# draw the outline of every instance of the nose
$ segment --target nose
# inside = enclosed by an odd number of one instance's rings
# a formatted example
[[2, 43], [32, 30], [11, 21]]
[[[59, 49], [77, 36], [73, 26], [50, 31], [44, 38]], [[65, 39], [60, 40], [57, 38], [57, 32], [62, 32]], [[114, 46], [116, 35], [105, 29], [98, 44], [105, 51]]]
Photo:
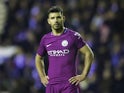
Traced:
[[59, 19], [55, 18], [55, 22], [58, 22], [58, 20]]

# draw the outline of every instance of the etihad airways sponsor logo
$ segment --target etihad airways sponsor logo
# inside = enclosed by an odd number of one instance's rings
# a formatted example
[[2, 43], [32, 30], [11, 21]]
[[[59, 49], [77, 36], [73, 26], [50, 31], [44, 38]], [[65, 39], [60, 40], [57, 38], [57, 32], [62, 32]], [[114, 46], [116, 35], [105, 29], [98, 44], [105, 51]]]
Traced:
[[61, 50], [51, 50], [47, 52], [49, 56], [64, 56], [69, 53], [69, 50], [68, 49], [65, 49]]

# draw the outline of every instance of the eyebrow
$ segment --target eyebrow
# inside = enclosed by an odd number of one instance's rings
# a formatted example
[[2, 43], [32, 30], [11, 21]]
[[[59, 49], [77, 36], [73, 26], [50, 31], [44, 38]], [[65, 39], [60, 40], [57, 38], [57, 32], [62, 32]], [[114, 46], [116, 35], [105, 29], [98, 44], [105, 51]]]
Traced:
[[[57, 18], [61, 18], [60, 14], [59, 16], [56, 16]], [[55, 18], [55, 16], [52, 16], [52, 17], [49, 18]]]

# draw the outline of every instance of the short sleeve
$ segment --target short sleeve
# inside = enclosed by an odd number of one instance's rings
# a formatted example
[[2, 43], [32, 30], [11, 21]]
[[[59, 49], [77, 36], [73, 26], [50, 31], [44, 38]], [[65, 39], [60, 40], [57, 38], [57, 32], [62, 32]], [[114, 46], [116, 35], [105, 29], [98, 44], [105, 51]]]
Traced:
[[46, 49], [44, 43], [44, 38], [42, 38], [40, 42], [40, 44], [37, 50], [37, 54], [41, 55], [39, 56], [44, 56], [46, 52]]
[[78, 32], [75, 32], [74, 34], [75, 40], [75, 44], [78, 49], [79, 49], [85, 45], [86, 43]]

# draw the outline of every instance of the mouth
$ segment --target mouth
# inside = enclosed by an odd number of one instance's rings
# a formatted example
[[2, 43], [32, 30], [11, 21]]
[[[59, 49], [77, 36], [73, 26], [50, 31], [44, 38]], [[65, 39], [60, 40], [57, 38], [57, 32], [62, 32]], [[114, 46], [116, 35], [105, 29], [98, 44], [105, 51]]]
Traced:
[[54, 26], [61, 26], [58, 24], [54, 24]]
[[53, 25], [60, 25], [57, 23], [55, 24]]

